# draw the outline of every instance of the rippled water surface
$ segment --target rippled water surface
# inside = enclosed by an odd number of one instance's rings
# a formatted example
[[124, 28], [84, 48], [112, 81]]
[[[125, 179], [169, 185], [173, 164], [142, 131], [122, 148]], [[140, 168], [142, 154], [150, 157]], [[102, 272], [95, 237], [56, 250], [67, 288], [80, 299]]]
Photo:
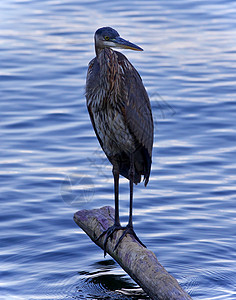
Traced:
[[[236, 160], [236, 4], [234, 0], [203, 1], [199, 0], [167, 1], [120, 1], [2, 0], [0, 14], [0, 112], [1, 116], [0, 201], [0, 252], [1, 262], [0, 299], [147, 299], [146, 295], [136, 296], [137, 291], [128, 291], [137, 286], [109, 256], [104, 259], [102, 250], [92, 243], [73, 221], [73, 213], [80, 209], [113, 205], [113, 183], [110, 166], [99, 146], [91, 126], [85, 104], [84, 90], [87, 64], [94, 56], [93, 35], [96, 29], [102, 26], [112, 26], [125, 38], [144, 48], [144, 52], [123, 51], [141, 74], [151, 100], [155, 124], [155, 138], [151, 179], [146, 189], [141, 183], [135, 188], [134, 218], [136, 231], [142, 241], [154, 252], [165, 267], [195, 299], [236, 299], [236, 242]], [[128, 208], [128, 181], [121, 179], [121, 222], [127, 222]]]

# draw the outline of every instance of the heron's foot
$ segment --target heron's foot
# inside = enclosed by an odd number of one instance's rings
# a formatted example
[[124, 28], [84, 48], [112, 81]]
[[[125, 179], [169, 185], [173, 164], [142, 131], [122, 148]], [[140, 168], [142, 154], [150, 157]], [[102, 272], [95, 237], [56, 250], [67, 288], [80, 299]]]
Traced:
[[105, 235], [106, 235], [106, 237], [103, 245], [104, 251], [104, 256], [105, 258], [107, 251], [106, 253], [106, 248], [108, 240], [110, 237], [112, 240], [113, 234], [114, 232], [120, 230], [125, 229], [125, 227], [123, 227], [119, 224], [116, 224], [116, 223], [110, 227], [99, 235], [99, 236], [96, 240], [96, 241], [98, 240]]
[[125, 229], [118, 241], [115, 246], [114, 251], [116, 250], [119, 244], [127, 233], [128, 233], [134, 237], [142, 246], [146, 248], [146, 247], [140, 240], [134, 231], [133, 226], [128, 224], [125, 228]]

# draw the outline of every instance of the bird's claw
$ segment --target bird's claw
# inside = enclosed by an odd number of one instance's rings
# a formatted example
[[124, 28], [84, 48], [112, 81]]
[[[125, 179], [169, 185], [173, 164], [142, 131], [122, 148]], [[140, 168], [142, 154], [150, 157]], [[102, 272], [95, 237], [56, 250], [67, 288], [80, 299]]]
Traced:
[[104, 252], [104, 256], [105, 258], [107, 251], [106, 253], [106, 248], [109, 237], [112, 238], [114, 232], [120, 230], [125, 229], [125, 227], [123, 227], [119, 224], [114, 224], [114, 225], [110, 227], [99, 235], [96, 239], [95, 241], [97, 241], [102, 237], [105, 235], [106, 235], [106, 236], [105, 240], [103, 244]]
[[95, 241], [97, 241], [102, 237], [105, 235], [107, 235], [103, 244], [104, 252], [104, 258], [106, 255], [106, 248], [109, 237], [112, 238], [114, 232], [120, 230], [124, 230], [122, 234], [116, 244], [113, 251], [115, 251], [122, 240], [127, 233], [128, 233], [136, 239], [142, 246], [146, 248], [146, 247], [140, 240], [136, 234], [132, 226], [128, 224], [126, 227], [123, 227], [119, 224], [114, 224], [114, 225], [110, 227], [99, 235], [96, 239]]
[[114, 251], [116, 250], [119, 244], [127, 233], [128, 233], [134, 237], [142, 246], [146, 248], [146, 247], [140, 240], [136, 234], [133, 228], [133, 226], [129, 225], [127, 225], [124, 229], [124, 231], [121, 236], [117, 242], [115, 246]]

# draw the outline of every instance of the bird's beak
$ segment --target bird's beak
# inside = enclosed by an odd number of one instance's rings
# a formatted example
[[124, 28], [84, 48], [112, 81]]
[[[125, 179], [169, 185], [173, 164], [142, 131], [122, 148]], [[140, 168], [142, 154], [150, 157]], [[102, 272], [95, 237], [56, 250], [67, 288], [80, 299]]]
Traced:
[[115, 37], [117, 38], [110, 40], [114, 43], [113, 47], [128, 49], [139, 51], [143, 51], [143, 49], [136, 45], [120, 37]]

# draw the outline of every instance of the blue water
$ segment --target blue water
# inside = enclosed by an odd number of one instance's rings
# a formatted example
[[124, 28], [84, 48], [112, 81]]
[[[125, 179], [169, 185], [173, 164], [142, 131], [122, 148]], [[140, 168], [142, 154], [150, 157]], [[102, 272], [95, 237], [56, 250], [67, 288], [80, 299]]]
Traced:
[[[34, 300], [43, 299], [148, 299], [146, 295], [136, 297], [136, 285], [109, 256], [104, 259], [102, 250], [92, 243], [73, 221], [73, 213], [80, 209], [113, 205], [113, 183], [110, 165], [100, 148], [91, 126], [85, 104], [84, 89], [88, 62], [94, 57], [93, 35], [96, 29], [102, 26], [112, 26], [125, 38], [141, 46], [145, 52], [123, 51], [140, 73], [151, 99], [155, 124], [155, 138], [152, 171], [149, 185], [145, 189], [142, 184], [135, 187], [134, 214], [134, 227], [140, 238], [157, 256], [159, 260], [194, 299], [236, 299], [236, 160], [236, 41], [236, 4], [234, 0], [197, 1], [122, 1], [2, 0], [0, 14], [0, 138], [1, 142], [0, 171], [0, 229], [0, 299]], [[120, 207], [122, 223], [127, 222], [128, 210], [128, 181], [122, 178]]]

